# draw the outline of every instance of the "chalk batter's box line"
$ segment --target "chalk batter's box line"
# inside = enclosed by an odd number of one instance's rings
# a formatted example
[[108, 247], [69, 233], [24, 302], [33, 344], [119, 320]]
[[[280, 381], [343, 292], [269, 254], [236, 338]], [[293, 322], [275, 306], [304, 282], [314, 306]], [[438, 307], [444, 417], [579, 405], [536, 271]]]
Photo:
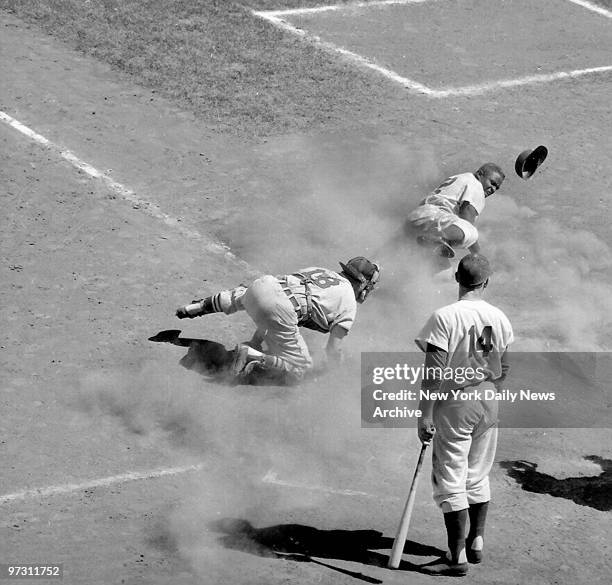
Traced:
[[[481, 95], [488, 92], [522, 86], [553, 82], [558, 80], [575, 78], [612, 71], [612, 65], [608, 65], [567, 71], [561, 71], [548, 74], [539, 74], [510, 79], [492, 81], [479, 84], [441, 89], [433, 89], [419, 82], [401, 75], [359, 54], [325, 40], [293, 25], [283, 18], [288, 16], [338, 11], [354, 8], [367, 8], [376, 6], [407, 5], [441, 0], [377, 0], [369, 2], [358, 2], [347, 4], [268, 11], [251, 11], [254, 15], [267, 21], [280, 29], [292, 34], [329, 53], [339, 54], [348, 61], [358, 66], [372, 70], [411, 91], [435, 99], [453, 97]], [[608, 18], [612, 18], [612, 12], [585, 0], [566, 0]]]

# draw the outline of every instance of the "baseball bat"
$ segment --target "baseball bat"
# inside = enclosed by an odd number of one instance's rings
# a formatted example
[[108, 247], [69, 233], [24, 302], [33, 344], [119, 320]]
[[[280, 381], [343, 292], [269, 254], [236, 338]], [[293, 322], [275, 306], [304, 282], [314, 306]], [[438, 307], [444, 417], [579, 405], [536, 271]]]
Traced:
[[397, 531], [388, 564], [388, 568], [397, 569], [400, 564], [407, 535], [412, 512], [416, 495], [416, 489], [422, 466], [426, 449], [428, 444], [422, 444], [422, 445], [415, 471], [410, 489]]

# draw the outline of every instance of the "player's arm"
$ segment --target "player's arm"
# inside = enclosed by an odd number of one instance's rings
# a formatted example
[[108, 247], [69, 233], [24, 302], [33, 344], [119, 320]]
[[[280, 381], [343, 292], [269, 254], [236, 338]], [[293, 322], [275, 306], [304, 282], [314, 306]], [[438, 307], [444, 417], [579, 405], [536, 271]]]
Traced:
[[463, 201], [460, 206], [458, 216], [474, 225], [477, 219], [479, 214], [475, 207], [468, 201]]
[[348, 333], [348, 330], [335, 324], [330, 331], [328, 341], [326, 347], [326, 355], [328, 360], [334, 361], [338, 362], [342, 360], [342, 352], [341, 348], [342, 342]]
[[[475, 207], [468, 201], [463, 201], [460, 206], [458, 216], [463, 219], [474, 225], [477, 219], [479, 214]], [[474, 254], [480, 253], [480, 245], [477, 241], [471, 246], [469, 247], [469, 251]]]
[[246, 344], [252, 348], [261, 351], [263, 342], [267, 331], [263, 329], [257, 328], [252, 337]]
[[[429, 444], [435, 433], [435, 427], [433, 423], [433, 407], [436, 401], [427, 398], [427, 393], [438, 392], [441, 382], [441, 373], [446, 366], [448, 355], [446, 351], [428, 342], [426, 347], [425, 368], [425, 373], [421, 385], [421, 398], [419, 405], [422, 415], [418, 420], [418, 436], [422, 443]], [[440, 372], [440, 376], [435, 375], [435, 372]]]
[[500, 360], [501, 364], [501, 376], [495, 380], [493, 382], [497, 389], [500, 389], [501, 385], [505, 380], [510, 370], [510, 362], [508, 354], [508, 348], [506, 348], [501, 356]]

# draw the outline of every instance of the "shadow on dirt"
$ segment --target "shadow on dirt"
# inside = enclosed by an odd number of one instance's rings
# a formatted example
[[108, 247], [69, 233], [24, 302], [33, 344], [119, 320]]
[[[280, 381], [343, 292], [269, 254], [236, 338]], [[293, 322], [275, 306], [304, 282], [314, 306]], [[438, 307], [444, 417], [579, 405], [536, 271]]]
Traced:
[[225, 346], [218, 342], [207, 340], [180, 337], [181, 330], [164, 330], [149, 338], [149, 341], [165, 343], [188, 348], [187, 352], [178, 363], [183, 367], [219, 382], [231, 383], [235, 382], [231, 373], [231, 367], [234, 356], [234, 350], [227, 350]]
[[294, 385], [295, 381], [288, 377], [256, 367], [250, 373], [237, 378], [232, 372], [232, 365], [235, 354], [235, 349], [229, 350], [221, 343], [209, 340], [180, 337], [181, 330], [162, 330], [148, 339], [150, 341], [169, 344], [188, 348], [187, 353], [179, 360], [179, 364], [186, 369], [197, 372], [209, 380], [228, 385], [273, 386], [289, 386]]
[[[381, 581], [363, 574], [332, 566], [311, 557], [355, 562], [373, 566], [386, 568], [389, 558], [387, 554], [373, 551], [380, 549], [392, 549], [394, 539], [382, 536], [380, 532], [373, 530], [321, 530], [313, 527], [296, 524], [284, 524], [256, 529], [247, 520], [226, 518], [216, 522], [211, 526], [212, 530], [225, 534], [220, 539], [221, 544], [227, 548], [249, 553], [260, 556], [279, 558], [301, 562], [312, 562], [359, 579], [372, 583], [381, 583]], [[403, 553], [421, 556], [440, 556], [445, 552], [435, 547], [411, 541], [406, 541]], [[402, 560], [399, 570], [418, 571], [420, 566]]]
[[233, 349], [228, 349], [221, 343], [207, 339], [196, 339], [188, 337], [181, 337], [181, 329], [167, 329], [152, 336], [148, 339], [157, 343], [166, 343], [188, 348], [186, 354], [179, 360], [179, 364], [188, 370], [194, 371], [212, 381], [233, 386], [240, 384], [260, 385], [267, 381], [262, 379], [257, 379], [253, 376], [246, 377], [239, 380], [232, 374], [232, 365], [235, 353]]
[[516, 480], [525, 491], [548, 494], [552, 496], [566, 498], [580, 505], [588, 506], [601, 511], [610, 511], [612, 507], [612, 460], [606, 459], [592, 455], [583, 458], [600, 465], [603, 471], [600, 475], [584, 477], [573, 477], [561, 479], [537, 471], [537, 465], [527, 461], [506, 461], [500, 462], [500, 466], [506, 470], [509, 476]]

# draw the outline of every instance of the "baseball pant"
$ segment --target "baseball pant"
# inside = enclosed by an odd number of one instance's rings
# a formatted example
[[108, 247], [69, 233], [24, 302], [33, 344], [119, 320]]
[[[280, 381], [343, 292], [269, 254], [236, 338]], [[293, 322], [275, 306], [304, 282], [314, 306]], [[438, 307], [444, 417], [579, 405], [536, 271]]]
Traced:
[[460, 229], [464, 236], [463, 241], [457, 245], [467, 249], [477, 242], [478, 238], [478, 231], [474, 225], [452, 213], [434, 205], [428, 204], [423, 204], [417, 208], [408, 216], [408, 220], [411, 225], [426, 234], [444, 237], [444, 230], [452, 225]]
[[238, 287], [230, 291], [224, 291], [220, 293], [222, 310], [228, 314], [232, 313], [238, 310], [245, 310], [254, 322], [260, 332], [264, 332], [263, 339], [267, 346], [268, 352], [285, 362], [287, 371], [294, 376], [300, 378], [312, 365], [312, 359], [307, 346], [299, 330], [296, 310], [276, 278], [270, 275], [266, 275], [257, 279], [248, 287]]
[[434, 500], [444, 513], [466, 509], [471, 504], [486, 502], [490, 500], [489, 474], [494, 461], [497, 439], [497, 402], [473, 400], [465, 401], [446, 400], [437, 402], [434, 406], [433, 419], [436, 430], [433, 440], [432, 461], [432, 479]]

